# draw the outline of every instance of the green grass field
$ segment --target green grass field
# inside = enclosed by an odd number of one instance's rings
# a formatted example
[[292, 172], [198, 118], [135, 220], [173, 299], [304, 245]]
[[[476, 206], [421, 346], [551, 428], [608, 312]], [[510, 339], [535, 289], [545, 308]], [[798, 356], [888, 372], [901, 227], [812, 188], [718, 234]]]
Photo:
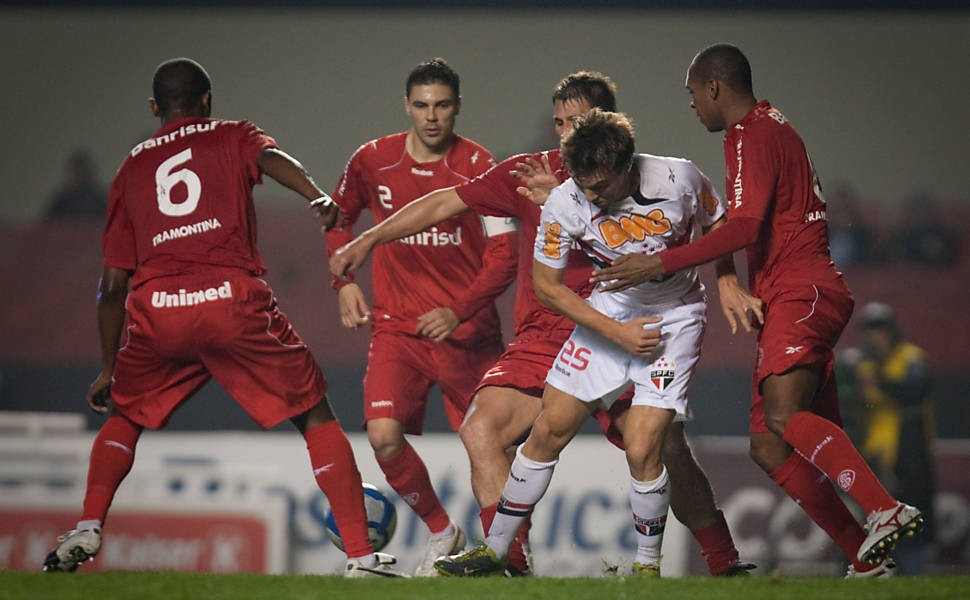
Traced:
[[381, 600], [410, 598], [424, 600], [446, 599], [497, 600], [509, 598], [556, 598], [560, 600], [603, 600], [645, 598], [668, 600], [753, 600], [767, 598], [788, 600], [811, 599], [937, 599], [956, 600], [970, 598], [970, 577], [903, 577], [882, 581], [855, 580], [847, 581], [835, 578], [805, 578], [757, 577], [742, 579], [717, 579], [702, 577], [648, 581], [629, 578], [437, 579], [391, 580], [346, 580], [337, 576], [309, 576], [218, 575], [164, 572], [138, 572], [51, 574], [0, 571], [0, 599], [35, 600], [79, 598], [102, 600], [165, 600], [194, 599], [215, 600], [352, 598], [356, 600]]

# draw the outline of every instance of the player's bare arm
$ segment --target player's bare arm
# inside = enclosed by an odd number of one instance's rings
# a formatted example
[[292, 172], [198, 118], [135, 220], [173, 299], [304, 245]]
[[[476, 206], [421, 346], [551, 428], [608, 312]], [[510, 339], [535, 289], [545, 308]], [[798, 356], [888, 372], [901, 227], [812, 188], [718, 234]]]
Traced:
[[461, 199], [453, 186], [432, 192], [410, 203], [379, 224], [364, 232], [338, 250], [330, 259], [330, 269], [333, 276], [341, 278], [358, 269], [366, 260], [371, 252], [376, 246], [412, 235], [470, 209]]
[[[737, 326], [739, 322], [746, 332], [750, 332], [752, 328], [752, 317], [756, 318], [760, 324], [764, 324], [763, 307], [763, 302], [758, 298], [750, 294], [741, 286], [737, 275], [732, 253], [722, 257], [715, 262], [715, 270], [718, 283], [719, 297], [722, 311], [729, 324], [732, 334], [737, 333]], [[705, 234], [720, 227], [726, 222], [726, 218], [722, 218], [704, 230]]]
[[99, 331], [102, 369], [96, 380], [92, 383], [86, 395], [86, 401], [92, 411], [102, 415], [107, 414], [111, 381], [126, 315], [125, 303], [128, 293], [128, 287], [131, 273], [125, 270], [105, 266], [103, 271], [99, 287], [97, 306], [98, 326]]
[[338, 299], [339, 311], [341, 322], [345, 327], [356, 329], [371, 322], [371, 312], [362, 289], [356, 283], [350, 282], [340, 288], [338, 292]]
[[525, 158], [522, 162], [516, 163], [516, 169], [509, 172], [524, 185], [516, 188], [517, 193], [527, 198], [534, 203], [540, 206], [544, 204], [552, 190], [559, 185], [559, 181], [550, 164], [547, 153], [543, 153], [541, 162], [530, 156]]
[[660, 322], [660, 317], [640, 317], [624, 322], [617, 321], [601, 313], [589, 305], [578, 295], [562, 283], [564, 270], [551, 267], [534, 260], [533, 269], [533, 279], [536, 295], [543, 303], [576, 323], [593, 330], [607, 338], [612, 340], [634, 355], [643, 356], [649, 355], [656, 347], [660, 340], [660, 330], [655, 328], [645, 329], [643, 326]]
[[310, 206], [323, 221], [322, 229], [328, 231], [338, 224], [341, 218], [341, 211], [335, 202], [317, 186], [310, 175], [300, 162], [278, 148], [266, 148], [261, 153], [259, 159], [259, 166], [261, 170], [282, 185], [300, 194], [310, 202]]

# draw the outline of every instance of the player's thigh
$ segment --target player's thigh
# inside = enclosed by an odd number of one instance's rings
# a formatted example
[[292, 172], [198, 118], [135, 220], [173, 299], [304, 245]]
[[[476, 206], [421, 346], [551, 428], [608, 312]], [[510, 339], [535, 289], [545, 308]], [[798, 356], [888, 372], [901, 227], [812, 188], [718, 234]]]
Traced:
[[599, 405], [594, 402], [584, 402], [567, 392], [547, 384], [542, 400], [542, 410], [536, 419], [529, 437], [523, 445], [523, 453], [533, 459], [543, 461], [554, 459], [575, 435], [586, 420]]
[[483, 376], [496, 362], [505, 350], [500, 340], [473, 348], [468, 348], [442, 342], [436, 346], [432, 357], [437, 368], [436, 380], [442, 391], [444, 406], [452, 429], [458, 431], [468, 411], [478, 385]]
[[261, 280], [249, 278], [229, 282], [240, 301], [234, 304], [232, 313], [212, 317], [213, 324], [208, 341], [200, 351], [201, 360], [209, 372], [261, 427], [270, 428], [284, 420], [302, 415], [323, 401], [328, 384], [308, 348], [279, 308], [270, 288]]
[[389, 332], [377, 332], [373, 335], [369, 349], [367, 369], [363, 384], [364, 390], [364, 422], [379, 419], [392, 419], [403, 423], [405, 432], [411, 434], [422, 433], [428, 394], [433, 383], [433, 375], [436, 369], [429, 341], [418, 337]]
[[541, 398], [511, 387], [488, 386], [478, 390], [460, 429], [461, 437], [470, 454], [479, 449], [503, 450], [509, 446], [521, 442], [528, 432], [539, 413], [542, 405]]

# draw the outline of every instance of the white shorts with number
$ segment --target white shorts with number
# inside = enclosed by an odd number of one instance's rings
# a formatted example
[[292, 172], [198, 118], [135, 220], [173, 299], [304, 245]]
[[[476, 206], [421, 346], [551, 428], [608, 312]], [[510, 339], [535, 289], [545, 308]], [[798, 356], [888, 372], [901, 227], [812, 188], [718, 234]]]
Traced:
[[606, 410], [633, 383], [635, 387], [632, 405], [651, 406], [675, 410], [677, 422], [692, 419], [687, 397], [688, 387], [699, 357], [706, 324], [706, 304], [702, 288], [685, 296], [677, 303], [654, 306], [629, 307], [614, 300], [609, 293], [594, 292], [587, 302], [600, 312], [620, 321], [627, 321], [640, 316], [660, 316], [663, 320], [646, 328], [660, 327], [662, 341], [651, 355], [644, 357], [634, 356], [612, 341], [579, 324], [563, 346], [545, 380], [548, 384], [585, 402], [599, 402]]

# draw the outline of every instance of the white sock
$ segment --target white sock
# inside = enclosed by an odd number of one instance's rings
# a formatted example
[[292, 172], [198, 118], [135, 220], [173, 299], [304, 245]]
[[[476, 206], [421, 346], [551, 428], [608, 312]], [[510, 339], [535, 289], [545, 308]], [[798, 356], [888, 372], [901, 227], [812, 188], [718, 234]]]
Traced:
[[661, 547], [670, 499], [669, 480], [665, 466], [660, 476], [652, 481], [641, 482], [631, 477], [631, 505], [637, 533], [637, 551], [634, 561], [643, 564], [659, 564]]
[[523, 455], [520, 446], [517, 450], [496, 514], [487, 534], [485, 542], [500, 559], [505, 557], [524, 520], [531, 514], [534, 506], [544, 494], [551, 480], [554, 469], [558, 459], [548, 462], [537, 462]]
[[433, 538], [449, 538], [454, 536], [455, 532], [455, 527], [453, 523], [449, 521], [447, 527], [442, 530], [431, 534]]
[[80, 531], [97, 527], [99, 528], [102, 527], [102, 521], [98, 520], [84, 520], [78, 522], [76, 526], [76, 530]]

